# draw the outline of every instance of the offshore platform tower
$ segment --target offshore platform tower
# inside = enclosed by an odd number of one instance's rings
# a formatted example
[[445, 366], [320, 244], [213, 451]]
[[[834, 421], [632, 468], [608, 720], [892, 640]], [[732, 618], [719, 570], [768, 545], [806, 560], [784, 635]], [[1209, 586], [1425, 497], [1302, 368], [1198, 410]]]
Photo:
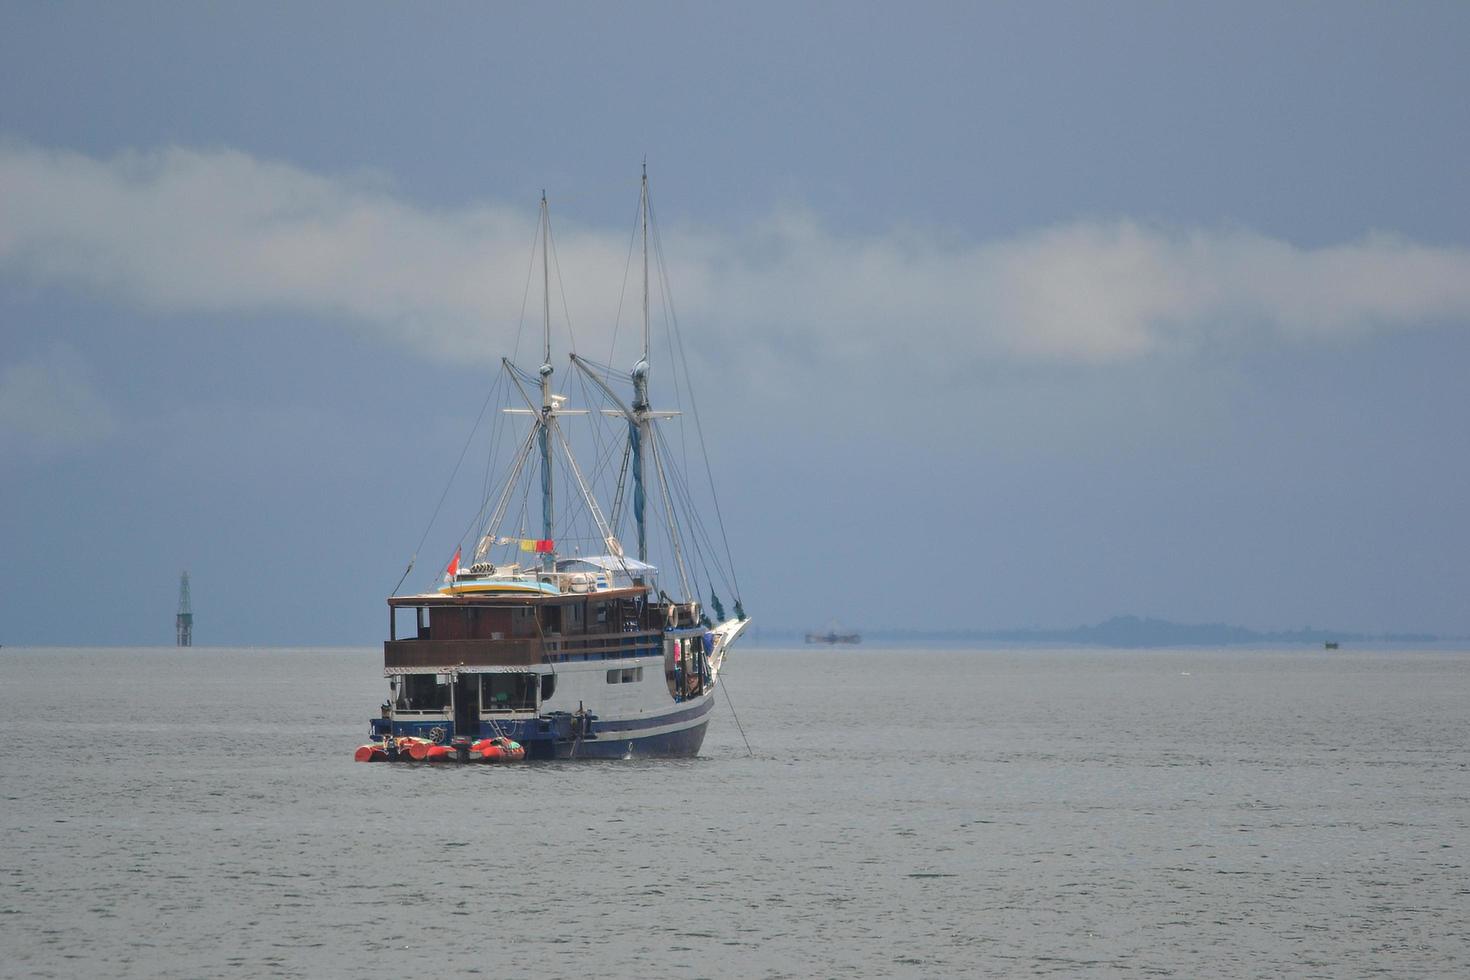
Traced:
[[181, 576], [179, 606], [176, 621], [177, 646], [184, 647], [192, 646], [192, 629], [193, 619], [191, 607], [188, 572], [184, 571]]

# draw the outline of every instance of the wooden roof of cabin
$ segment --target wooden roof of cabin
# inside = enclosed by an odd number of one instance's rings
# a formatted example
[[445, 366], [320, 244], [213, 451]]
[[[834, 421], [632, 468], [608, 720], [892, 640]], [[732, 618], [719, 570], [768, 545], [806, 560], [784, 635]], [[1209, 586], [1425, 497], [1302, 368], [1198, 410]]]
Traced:
[[557, 594], [501, 592], [478, 592], [454, 594], [434, 593], [388, 597], [387, 602], [392, 607], [489, 606], [515, 606], [569, 603], [584, 600], [604, 601], [645, 596], [650, 591], [645, 587], [640, 586], [581, 593], [570, 592]]

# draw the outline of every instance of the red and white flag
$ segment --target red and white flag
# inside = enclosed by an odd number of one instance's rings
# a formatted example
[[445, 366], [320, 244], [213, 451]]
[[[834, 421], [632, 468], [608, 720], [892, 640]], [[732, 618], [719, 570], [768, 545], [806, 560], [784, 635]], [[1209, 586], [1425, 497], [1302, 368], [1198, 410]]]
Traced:
[[459, 569], [461, 554], [461, 549], [457, 547], [453, 557], [446, 568], [445, 576], [447, 580], [451, 580], [456, 576]]

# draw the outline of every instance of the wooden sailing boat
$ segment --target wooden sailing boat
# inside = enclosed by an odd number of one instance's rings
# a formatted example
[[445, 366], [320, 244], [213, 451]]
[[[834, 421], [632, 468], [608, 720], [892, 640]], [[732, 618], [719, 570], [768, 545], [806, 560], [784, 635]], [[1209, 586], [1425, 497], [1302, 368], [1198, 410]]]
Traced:
[[[470, 564], [460, 564], [465, 541], [457, 545], [440, 586], [418, 594], [389, 596], [390, 630], [383, 652], [391, 695], [371, 723], [372, 742], [357, 754], [367, 760], [407, 758], [400, 745], [445, 745], [454, 751], [417, 754], [447, 761], [475, 761], [486, 738], [523, 745], [530, 758], [583, 758], [697, 754], [707, 729], [724, 656], [747, 625], [711, 476], [709, 490], [724, 547], [720, 555], [706, 523], [694, 512], [689, 482], [676, 473], [657, 424], [680, 414], [653, 408], [650, 393], [652, 350], [649, 309], [650, 201], [645, 167], [639, 206], [643, 263], [642, 352], [626, 375], [572, 352], [569, 360], [586, 391], [605, 403], [596, 413], [566, 406], [569, 396], [555, 391], [551, 318], [551, 228], [547, 201], [542, 195], [539, 228], [543, 293], [542, 361], [534, 376], [503, 358], [500, 391], [514, 400], [502, 415], [531, 425], [517, 441], [498, 490], [484, 496]], [[583, 470], [564, 421], [576, 417], [624, 427], [612, 505], [604, 511], [597, 492], [599, 481], [611, 482], [612, 449], [595, 448], [593, 470]], [[662, 577], [651, 548], [656, 516], [672, 575]], [[636, 540], [636, 558], [625, 553], [618, 531], [626, 504]], [[532, 485], [539, 482], [539, 521], [535, 536], [525, 533]], [[555, 489], [559, 473], [571, 482], [570, 507], [559, 513]], [[734, 615], [727, 616], [714, 588], [716, 579], [735, 596]], [[631, 399], [618, 395], [617, 384], [629, 384]], [[708, 607], [699, 600], [705, 585], [711, 590]], [[511, 528], [519, 500], [521, 524]]]

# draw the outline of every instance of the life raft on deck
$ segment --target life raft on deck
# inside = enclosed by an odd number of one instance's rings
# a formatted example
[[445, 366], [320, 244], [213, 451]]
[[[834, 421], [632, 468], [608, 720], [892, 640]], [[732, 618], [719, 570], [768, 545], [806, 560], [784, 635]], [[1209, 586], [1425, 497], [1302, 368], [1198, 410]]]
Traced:
[[466, 739], [461, 743], [442, 744], [414, 736], [400, 736], [362, 745], [355, 751], [354, 760], [361, 762], [405, 761], [493, 763], [522, 761], [525, 756], [525, 749], [520, 743], [504, 737], [485, 738], [470, 742]]

